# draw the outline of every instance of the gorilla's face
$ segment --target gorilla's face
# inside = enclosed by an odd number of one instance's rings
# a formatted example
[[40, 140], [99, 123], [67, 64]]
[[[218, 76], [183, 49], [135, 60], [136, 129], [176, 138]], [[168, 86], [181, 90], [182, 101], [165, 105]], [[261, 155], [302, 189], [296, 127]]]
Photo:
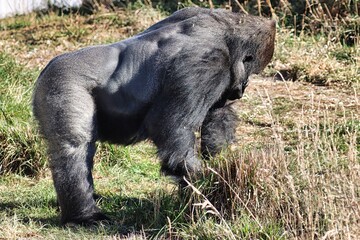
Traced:
[[272, 58], [274, 52], [275, 32], [276, 34], [275, 28], [276, 24], [274, 20], [269, 20], [260, 23], [258, 18], [245, 16], [240, 22], [247, 22], [248, 26], [240, 25], [240, 28], [235, 31], [238, 35], [233, 38], [229, 38], [228, 45], [229, 50], [232, 54], [231, 85], [223, 96], [223, 99], [232, 100], [241, 99], [248, 84], [248, 79], [251, 74], [258, 74], [265, 68]]

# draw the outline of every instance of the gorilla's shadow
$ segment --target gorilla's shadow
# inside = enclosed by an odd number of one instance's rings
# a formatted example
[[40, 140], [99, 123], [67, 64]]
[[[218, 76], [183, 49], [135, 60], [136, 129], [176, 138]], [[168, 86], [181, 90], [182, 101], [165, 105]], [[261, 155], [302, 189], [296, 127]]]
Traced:
[[[149, 193], [145, 198], [127, 197], [119, 195], [104, 195], [99, 200], [100, 206], [106, 215], [110, 217], [111, 222], [107, 223], [107, 227], [109, 227], [109, 233], [113, 232], [115, 229], [118, 234], [129, 234], [144, 233], [148, 236], [151, 236], [159, 232], [167, 223], [168, 219], [174, 219], [178, 217], [184, 209], [187, 204], [178, 192], [174, 191], [172, 193], [158, 192]], [[185, 220], [181, 218], [178, 220]]]
[[[142, 198], [124, 196], [113, 194], [102, 194], [98, 200], [98, 204], [105, 214], [110, 218], [110, 222], [103, 222], [90, 226], [81, 227], [68, 225], [64, 226], [60, 224], [60, 214], [56, 200], [52, 198], [43, 202], [39, 203], [39, 199], [26, 199], [4, 202], [0, 202], [0, 213], [5, 212], [8, 216], [17, 215], [22, 223], [26, 225], [30, 222], [34, 222], [48, 229], [53, 228], [62, 229], [70, 226], [73, 232], [83, 231], [85, 227], [87, 231], [96, 233], [100, 231], [110, 235], [116, 234], [121, 236], [136, 235], [141, 235], [146, 234], [147, 237], [151, 237], [158, 233], [167, 223], [167, 218], [174, 219], [183, 211], [186, 204], [180, 193], [175, 190], [171, 192], [151, 192]], [[52, 214], [47, 217], [39, 217], [27, 216], [22, 218], [17, 212], [21, 212], [25, 205], [28, 208], [52, 208], [57, 209], [56, 214]], [[179, 218], [180, 221], [185, 219]]]
[[57, 215], [53, 216], [46, 217], [42, 217], [22, 216], [26, 214], [23, 213], [25, 207], [30, 209], [35, 208], [46, 208], [44, 207], [53, 208], [57, 208], [57, 204], [55, 199], [50, 199], [40, 203], [39, 199], [35, 199], [23, 198], [25, 199], [16, 200], [12, 201], [0, 202], [0, 213], [6, 213], [7, 216], [17, 216], [18, 220], [24, 224], [30, 223], [30, 221], [38, 223], [42, 225], [54, 226], [60, 226], [59, 222], [59, 218]]

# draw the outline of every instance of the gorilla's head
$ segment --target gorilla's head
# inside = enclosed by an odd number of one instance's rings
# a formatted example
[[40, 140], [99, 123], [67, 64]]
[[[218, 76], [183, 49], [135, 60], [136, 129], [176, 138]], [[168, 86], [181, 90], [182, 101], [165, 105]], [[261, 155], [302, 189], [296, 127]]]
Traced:
[[232, 54], [230, 59], [231, 65], [231, 83], [224, 97], [229, 100], [241, 99], [248, 84], [248, 79], [251, 74], [257, 74], [261, 72], [271, 60], [274, 52], [274, 43], [276, 30], [275, 29], [276, 23], [272, 20], [265, 20], [257, 17], [240, 14], [236, 14], [238, 24], [234, 25], [233, 30], [228, 33], [227, 39], [227, 43], [229, 50]]

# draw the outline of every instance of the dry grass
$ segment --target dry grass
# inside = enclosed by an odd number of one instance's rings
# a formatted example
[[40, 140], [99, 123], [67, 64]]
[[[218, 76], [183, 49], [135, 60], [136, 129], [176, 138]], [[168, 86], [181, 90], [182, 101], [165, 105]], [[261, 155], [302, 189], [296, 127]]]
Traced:
[[[360, 51], [358, 47], [359, 43], [352, 47], [348, 47], [341, 45], [340, 41], [336, 41], [336, 37], [332, 37], [328, 35], [310, 35], [303, 33], [298, 36], [291, 30], [282, 28], [278, 30], [277, 41], [277, 49], [270, 69], [266, 70], [268, 75], [275, 75], [278, 80], [305, 81], [320, 85], [334, 85], [347, 86], [351, 85], [360, 86], [360, 69], [359, 65], [360, 59]], [[339, 33], [334, 32], [334, 36]]]
[[0, 47], [3, 52], [11, 55], [16, 58], [18, 62], [28, 67], [41, 69], [55, 56], [68, 51], [72, 51], [90, 45], [107, 43], [119, 41], [133, 35], [165, 17], [162, 13], [152, 8], [144, 7], [136, 9], [119, 9], [116, 11], [103, 11], [95, 15], [82, 16], [78, 14], [74, 14], [59, 16], [52, 12], [42, 17], [32, 14], [15, 18], [11, 18], [0, 21], [0, 28], [2, 35], [0, 42]]
[[[284, 234], [285, 238], [306, 239], [354, 239], [358, 237], [360, 232], [360, 161], [360, 124], [357, 116], [345, 113], [336, 120], [331, 117], [330, 110], [321, 110], [316, 102], [311, 107], [312, 113], [310, 119], [306, 110], [294, 118], [295, 124], [292, 130], [294, 138], [290, 148], [288, 143], [284, 138], [283, 128], [272, 109], [276, 108], [270, 104], [267, 108], [272, 119], [272, 141], [260, 148], [252, 148], [237, 150], [231, 153], [227, 153], [213, 163], [209, 163], [204, 173], [204, 179], [194, 184], [191, 201], [196, 217], [202, 216], [205, 212], [218, 218], [223, 221], [234, 221], [241, 216], [240, 212], [248, 215], [257, 224], [260, 229], [265, 229], [269, 221], [278, 224], [285, 230]], [[251, 237], [259, 238], [258, 232]]]

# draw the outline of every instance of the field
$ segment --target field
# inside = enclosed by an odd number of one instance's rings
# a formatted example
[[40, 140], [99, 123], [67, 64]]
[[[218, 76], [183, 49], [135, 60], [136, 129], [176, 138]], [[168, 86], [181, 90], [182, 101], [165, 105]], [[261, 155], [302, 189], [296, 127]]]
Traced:
[[[161, 175], [156, 149], [150, 141], [125, 147], [99, 143], [95, 161], [94, 174], [96, 192], [101, 195], [98, 204], [112, 221], [88, 227], [59, 224], [59, 213], [50, 173], [47, 164], [46, 146], [38, 132], [31, 111], [31, 97], [34, 83], [42, 68], [56, 55], [90, 45], [115, 42], [136, 34], [169, 14], [163, 9], [138, 3], [113, 10], [102, 8], [92, 15], [50, 13], [44, 14], [33, 14], [0, 20], [0, 239], [360, 239], [360, 64], [359, 29], [354, 30], [355, 36], [349, 40], [344, 34], [352, 27], [360, 24], [357, 10], [342, 21], [326, 18], [320, 19], [321, 12], [313, 12], [312, 19], [306, 27], [300, 28], [286, 22], [286, 18], [277, 12], [272, 16], [278, 19], [276, 46], [274, 58], [262, 75], [253, 76], [243, 98], [234, 104], [240, 119], [237, 134], [237, 142], [205, 164], [203, 176], [190, 184], [187, 189], [179, 190], [172, 180]], [[310, 24], [316, 20], [322, 24], [316, 28]]]

